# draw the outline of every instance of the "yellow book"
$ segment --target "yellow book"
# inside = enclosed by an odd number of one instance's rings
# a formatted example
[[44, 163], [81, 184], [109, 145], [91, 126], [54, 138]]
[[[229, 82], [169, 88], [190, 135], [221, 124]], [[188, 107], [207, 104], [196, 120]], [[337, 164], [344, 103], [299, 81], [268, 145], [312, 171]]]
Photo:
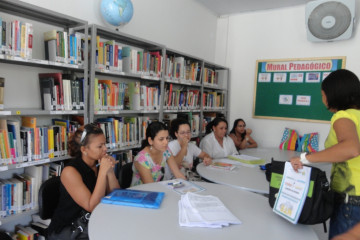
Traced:
[[20, 119], [22, 119], [22, 125], [23, 127], [27, 127], [35, 129], [36, 127], [36, 117], [24, 116]]
[[[0, 145], [1, 155], [1, 159], [7, 159], [6, 155], [5, 144], [4, 136], [3, 131], [0, 130]], [[0, 161], [1, 163], [5, 163], [4, 161]]]
[[21, 32], [20, 47], [21, 47], [20, 54], [21, 57], [24, 58], [26, 57], [26, 25], [23, 23], [21, 23], [21, 30], [20, 34]]
[[29, 234], [21, 230], [18, 230], [17, 233], [17, 240], [28, 240], [29, 238]]
[[48, 146], [49, 158], [54, 158], [54, 132], [52, 127], [49, 127], [48, 130]]
[[99, 42], [98, 53], [98, 64], [99, 64], [103, 65], [104, 63], [104, 46], [103, 42]]
[[118, 130], [119, 126], [118, 122], [120, 122], [116, 119], [114, 119], [114, 127], [115, 139], [115, 143], [118, 144], [119, 140], [119, 134]]

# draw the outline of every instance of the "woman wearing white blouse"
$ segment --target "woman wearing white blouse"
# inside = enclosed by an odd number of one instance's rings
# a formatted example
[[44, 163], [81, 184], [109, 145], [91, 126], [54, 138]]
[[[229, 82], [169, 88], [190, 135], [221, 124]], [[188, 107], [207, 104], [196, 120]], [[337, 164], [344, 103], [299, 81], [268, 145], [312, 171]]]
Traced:
[[228, 124], [224, 118], [218, 117], [212, 121], [208, 124], [207, 129], [207, 135], [202, 139], [200, 143], [200, 147], [204, 152], [208, 153], [210, 157], [214, 159], [219, 158], [225, 158], [233, 154], [238, 154], [237, 150], [233, 141], [227, 134]]

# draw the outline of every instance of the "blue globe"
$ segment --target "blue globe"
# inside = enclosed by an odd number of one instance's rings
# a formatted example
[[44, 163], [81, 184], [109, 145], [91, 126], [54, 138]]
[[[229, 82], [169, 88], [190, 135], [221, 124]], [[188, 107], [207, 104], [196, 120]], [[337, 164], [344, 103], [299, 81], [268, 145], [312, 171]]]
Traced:
[[102, 0], [101, 3], [100, 9], [103, 17], [109, 24], [116, 26], [122, 25], [128, 23], [131, 19], [133, 15], [133, 5], [131, 1], [132, 0]]

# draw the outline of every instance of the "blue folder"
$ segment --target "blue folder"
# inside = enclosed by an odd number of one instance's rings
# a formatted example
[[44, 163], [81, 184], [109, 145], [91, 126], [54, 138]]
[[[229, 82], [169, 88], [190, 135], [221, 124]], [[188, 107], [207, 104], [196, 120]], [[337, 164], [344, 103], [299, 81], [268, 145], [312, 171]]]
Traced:
[[148, 208], [152, 208], [156, 209], [159, 208], [163, 199], [165, 194], [164, 192], [144, 191], [140, 190], [122, 189], [117, 189], [113, 191], [113, 192], [106, 196], [102, 198], [101, 202], [103, 203], [110, 204], [130, 206]]

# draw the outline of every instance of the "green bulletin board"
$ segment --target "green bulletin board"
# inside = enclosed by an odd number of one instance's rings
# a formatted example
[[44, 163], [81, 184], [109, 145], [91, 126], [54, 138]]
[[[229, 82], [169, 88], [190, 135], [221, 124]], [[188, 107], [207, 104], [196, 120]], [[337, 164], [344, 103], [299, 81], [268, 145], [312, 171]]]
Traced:
[[293, 59], [265, 60], [257, 60], [256, 65], [255, 88], [253, 114], [254, 118], [265, 118], [308, 121], [313, 121], [318, 122], [329, 121], [332, 115], [322, 103], [321, 90], [321, 81], [331, 72], [345, 67], [345, 57], [329, 57], [327, 58]]

